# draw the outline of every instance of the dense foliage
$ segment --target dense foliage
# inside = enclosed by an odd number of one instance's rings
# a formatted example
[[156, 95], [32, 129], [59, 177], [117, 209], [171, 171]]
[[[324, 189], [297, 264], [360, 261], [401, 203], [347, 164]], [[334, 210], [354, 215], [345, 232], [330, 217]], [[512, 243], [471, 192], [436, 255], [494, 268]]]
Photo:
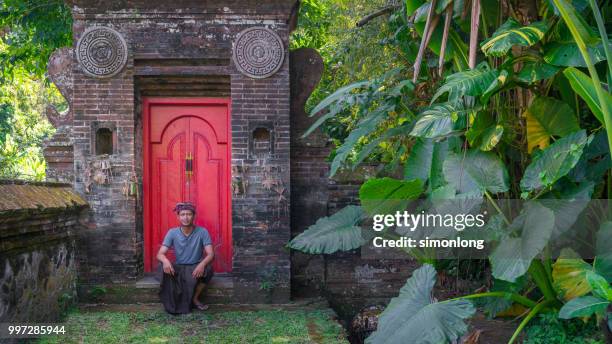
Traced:
[[52, 52], [58, 48], [72, 45], [72, 18], [69, 9], [63, 0], [3, 0], [0, 4], [0, 34], [3, 45], [0, 49], [0, 66], [3, 78], [11, 78], [14, 74], [14, 68], [21, 69], [34, 76], [42, 77], [46, 71], [47, 62]]
[[42, 146], [44, 139], [48, 138], [55, 131], [43, 114], [48, 104], [54, 104], [61, 110], [65, 105], [65, 101], [52, 84], [47, 84], [42, 80], [33, 77], [21, 69], [15, 70], [11, 79], [0, 85], [0, 178], [40, 180], [45, 179], [45, 163], [42, 153]]
[[[531, 319], [541, 312], [553, 312], [562, 319], [595, 315], [600, 319], [609, 319], [612, 247], [597, 247], [595, 260], [584, 260], [568, 248], [555, 260], [551, 255], [550, 243], [577, 225], [583, 225], [596, 242], [609, 242], [611, 214], [605, 203], [598, 213], [589, 205], [571, 200], [609, 199], [612, 194], [610, 149], [612, 145], [612, 99], [608, 83], [612, 75], [612, 60], [604, 15], [596, 2], [556, 0], [547, 1], [463, 0], [407, 0], [398, 10], [385, 17], [390, 30], [382, 48], [394, 51], [399, 62], [355, 82], [338, 85], [335, 92], [318, 103], [310, 112], [320, 117], [305, 135], [325, 124], [337, 127], [339, 118], [347, 134], [338, 137], [331, 167], [331, 176], [344, 168], [354, 168], [368, 159], [383, 164], [388, 172], [403, 174], [403, 179], [374, 177], [363, 184], [360, 193], [361, 207], [353, 206], [319, 221], [289, 243], [289, 247], [311, 253], [330, 253], [357, 248], [365, 242], [360, 225], [372, 214], [390, 214], [406, 208], [406, 201], [418, 199], [432, 207], [437, 199], [467, 203], [472, 209], [495, 208], [488, 220], [486, 243], [492, 250], [488, 258], [493, 280], [490, 290], [444, 302], [483, 299], [492, 316], [512, 307], [523, 307], [522, 320], [510, 342], [514, 342]], [[431, 299], [432, 267], [443, 267], [435, 252], [411, 248], [408, 253], [426, 264], [416, 271], [381, 317], [378, 331], [369, 338], [370, 343], [397, 343], [407, 340], [414, 343], [453, 341], [467, 329], [463, 321], [472, 314], [467, 305], [453, 311], [435, 312]], [[430, 328], [433, 338], [406, 333], [399, 337], [402, 328]], [[400, 228], [387, 227], [380, 235], [397, 239]], [[517, 207], [506, 206], [508, 199], [522, 200]], [[416, 306], [428, 310], [415, 315]], [[607, 331], [610, 325], [603, 321], [602, 328]]]
[[52, 52], [59, 47], [72, 45], [72, 34], [71, 30], [72, 20], [69, 9], [62, 0], [5, 0], [0, 3], [0, 80], [0, 178], [15, 178], [41, 180], [45, 178], [45, 162], [42, 156], [42, 142], [52, 134], [53, 130], [45, 117], [45, 110], [49, 104], [55, 106], [57, 110], [62, 111], [66, 109], [66, 103], [57, 90], [45, 77], [47, 62]]

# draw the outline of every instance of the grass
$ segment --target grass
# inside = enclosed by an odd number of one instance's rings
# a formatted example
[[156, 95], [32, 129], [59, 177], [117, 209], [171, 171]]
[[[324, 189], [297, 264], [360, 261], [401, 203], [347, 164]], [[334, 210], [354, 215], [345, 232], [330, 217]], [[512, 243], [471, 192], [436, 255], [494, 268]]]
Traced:
[[177, 316], [173, 316], [161, 311], [117, 312], [80, 312], [74, 309], [65, 319], [65, 335], [42, 338], [36, 343], [59, 343], [63, 344], [72, 343], [199, 343], [306, 343], [347, 343], [342, 327], [330, 317], [328, 312], [318, 310], [310, 311], [299, 310], [283, 311], [238, 311], [211, 313], [199, 312]]

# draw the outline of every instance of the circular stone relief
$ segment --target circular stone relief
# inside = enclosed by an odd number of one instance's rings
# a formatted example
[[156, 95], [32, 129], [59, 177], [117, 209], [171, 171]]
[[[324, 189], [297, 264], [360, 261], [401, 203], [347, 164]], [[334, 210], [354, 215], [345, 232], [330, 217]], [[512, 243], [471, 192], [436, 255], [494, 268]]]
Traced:
[[85, 31], [77, 44], [77, 59], [83, 70], [87, 74], [94, 77], [101, 78], [112, 77], [121, 71], [127, 62], [127, 44], [119, 32], [107, 27], [93, 27]]
[[254, 27], [243, 30], [238, 34], [233, 47], [233, 57], [235, 65], [241, 73], [252, 78], [266, 78], [277, 72], [281, 67], [283, 63], [285, 53], [283, 43], [280, 37], [273, 31], [267, 28], [261, 27]]

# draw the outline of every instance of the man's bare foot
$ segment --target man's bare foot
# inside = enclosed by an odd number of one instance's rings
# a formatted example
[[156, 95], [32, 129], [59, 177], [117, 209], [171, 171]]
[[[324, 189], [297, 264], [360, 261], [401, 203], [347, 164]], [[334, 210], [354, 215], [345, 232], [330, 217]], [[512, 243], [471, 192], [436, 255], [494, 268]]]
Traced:
[[207, 310], [209, 306], [203, 304], [198, 301], [193, 301], [194, 304], [196, 308], [202, 311]]

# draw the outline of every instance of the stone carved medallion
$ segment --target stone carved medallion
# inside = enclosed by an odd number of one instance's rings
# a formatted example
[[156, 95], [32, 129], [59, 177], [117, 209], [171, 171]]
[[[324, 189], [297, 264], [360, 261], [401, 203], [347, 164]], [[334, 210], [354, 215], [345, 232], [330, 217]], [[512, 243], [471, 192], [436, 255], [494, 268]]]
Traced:
[[112, 77], [121, 71], [127, 62], [127, 53], [128, 55], [127, 45], [120, 33], [110, 28], [97, 26], [86, 30], [78, 42], [76, 51], [77, 59], [82, 68], [85, 73], [93, 77], [102, 78]]
[[233, 52], [233, 56], [234, 62], [239, 71], [248, 77], [261, 79], [269, 77], [278, 71], [281, 67], [283, 63], [285, 52], [282, 40], [274, 31], [264, 27], [254, 27], [243, 30], [239, 33], [234, 43]]

